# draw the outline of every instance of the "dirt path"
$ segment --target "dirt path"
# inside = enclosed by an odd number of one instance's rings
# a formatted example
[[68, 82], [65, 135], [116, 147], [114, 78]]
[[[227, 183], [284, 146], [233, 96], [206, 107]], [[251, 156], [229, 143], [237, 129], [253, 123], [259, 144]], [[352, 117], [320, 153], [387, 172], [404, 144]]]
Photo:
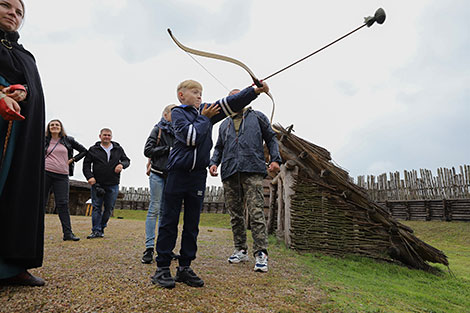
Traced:
[[[45, 251], [44, 266], [31, 272], [46, 279], [47, 285], [41, 288], [11, 287], [0, 287], [0, 312], [312, 312], [324, 298], [315, 283], [307, 280], [302, 274], [302, 270], [295, 265], [293, 257], [274, 248], [270, 249], [269, 272], [265, 274], [253, 272], [253, 261], [244, 264], [230, 265], [226, 260], [232, 251], [232, 239], [230, 230], [202, 227], [200, 231], [198, 257], [194, 262], [192, 267], [205, 281], [204, 288], [192, 288], [180, 283], [172, 290], [161, 289], [150, 283], [150, 276], [155, 272], [155, 263], [150, 265], [140, 264], [140, 258], [143, 252], [144, 230], [144, 221], [111, 219], [104, 239], [86, 240], [91, 228], [91, 221], [89, 217], [71, 217], [75, 234], [83, 238], [78, 242], [62, 242], [59, 218], [55, 215], [47, 215], [46, 220]], [[176, 264], [172, 264], [172, 272], [174, 275]]]

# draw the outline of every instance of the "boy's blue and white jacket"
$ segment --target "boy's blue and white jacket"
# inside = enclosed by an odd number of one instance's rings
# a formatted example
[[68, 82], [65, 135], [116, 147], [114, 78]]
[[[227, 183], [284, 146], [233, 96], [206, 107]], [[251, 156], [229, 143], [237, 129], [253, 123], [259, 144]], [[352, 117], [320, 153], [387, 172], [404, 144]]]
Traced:
[[170, 152], [167, 168], [168, 171], [194, 171], [204, 169], [209, 165], [210, 157], [210, 151], [212, 147], [212, 128], [214, 124], [239, 111], [252, 102], [257, 96], [253, 87], [249, 87], [234, 95], [228, 96], [215, 102], [221, 108], [218, 114], [209, 119], [209, 118], [201, 114], [204, 107], [212, 104], [206, 103], [201, 104], [199, 110], [193, 106], [181, 105], [173, 108], [171, 113], [173, 126], [175, 133], [175, 142], [173, 147]]

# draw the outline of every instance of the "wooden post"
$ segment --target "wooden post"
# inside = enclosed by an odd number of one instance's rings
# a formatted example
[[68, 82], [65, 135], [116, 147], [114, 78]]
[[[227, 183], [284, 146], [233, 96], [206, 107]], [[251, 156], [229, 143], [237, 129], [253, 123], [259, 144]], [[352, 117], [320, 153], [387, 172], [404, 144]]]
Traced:
[[277, 207], [277, 192], [278, 176], [277, 176], [270, 182], [269, 187], [270, 192], [269, 201], [269, 209], [268, 213], [267, 230], [268, 234], [273, 234], [275, 230], [275, 219], [277, 215], [278, 208]]
[[429, 201], [424, 200], [424, 204], [426, 212], [426, 221], [430, 221], [431, 219], [431, 213]]
[[277, 224], [278, 234], [285, 243], [288, 248], [291, 244], [291, 196], [295, 193], [293, 189], [295, 182], [299, 169], [294, 160], [290, 160], [281, 166], [281, 170], [279, 174], [278, 185], [278, 226]]
[[406, 203], [405, 201], [406, 215], [407, 213], [406, 220], [410, 220], [411, 216], [410, 208], [408, 200]]
[[449, 214], [447, 202], [445, 198], [442, 200], [444, 215], [445, 221], [451, 221], [450, 216], [449, 218]]

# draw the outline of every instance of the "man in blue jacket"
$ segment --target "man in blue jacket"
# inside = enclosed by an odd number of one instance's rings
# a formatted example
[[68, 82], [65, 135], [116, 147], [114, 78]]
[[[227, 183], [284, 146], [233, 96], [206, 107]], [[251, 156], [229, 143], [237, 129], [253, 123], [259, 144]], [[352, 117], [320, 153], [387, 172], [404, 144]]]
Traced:
[[[202, 90], [201, 84], [192, 80], [185, 80], [177, 86], [177, 95], [181, 105], [172, 109], [172, 123], [175, 133], [175, 143], [170, 152], [167, 168], [168, 175], [164, 191], [163, 213], [157, 239], [157, 269], [155, 275], [151, 278], [153, 283], [165, 288], [173, 288], [176, 281], [185, 283], [190, 286], [199, 287], [204, 286], [204, 281], [196, 275], [190, 267], [191, 261], [196, 258], [198, 229], [200, 214], [203, 202], [206, 183], [207, 169], [210, 159], [210, 151], [212, 147], [212, 126], [231, 114], [240, 110], [256, 98], [262, 92], [268, 92], [270, 88], [265, 84], [261, 87], [249, 87], [234, 95], [226, 97], [212, 104], [201, 104]], [[169, 267], [172, 259], [171, 255], [176, 243], [180, 211], [184, 200], [184, 221], [178, 269], [174, 279], [171, 275]]]
[[[217, 169], [221, 162], [221, 178], [223, 183], [225, 203], [231, 216], [231, 223], [235, 249], [233, 254], [227, 259], [231, 264], [248, 261], [246, 238], [245, 205], [249, 214], [253, 241], [253, 248], [255, 259], [254, 270], [260, 272], [268, 272], [267, 232], [264, 208], [263, 179], [267, 174], [264, 154], [263, 139], [266, 144], [270, 156], [269, 171], [278, 171], [281, 160], [279, 149], [275, 134], [267, 117], [263, 113], [247, 108], [228, 118], [220, 125], [218, 138], [210, 164], [210, 175], [218, 176]], [[237, 94], [241, 90], [233, 89], [229, 95]]]

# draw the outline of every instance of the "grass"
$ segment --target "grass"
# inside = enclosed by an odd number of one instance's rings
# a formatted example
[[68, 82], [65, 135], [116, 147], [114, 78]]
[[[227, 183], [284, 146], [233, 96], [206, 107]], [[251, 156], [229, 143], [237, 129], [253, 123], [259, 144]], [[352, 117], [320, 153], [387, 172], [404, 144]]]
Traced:
[[[448, 272], [447, 268], [439, 265], [435, 267], [441, 270], [438, 275], [411, 269], [398, 265], [379, 262], [365, 258], [357, 257], [336, 258], [317, 254], [306, 254], [298, 256], [298, 264], [304, 267], [312, 281], [321, 287], [324, 292], [328, 294], [329, 300], [321, 304], [321, 311], [362, 312], [470, 312], [470, 223], [424, 222], [407, 222], [406, 224], [414, 229], [417, 236], [426, 242], [442, 250], [448, 255], [451, 269], [455, 277]], [[295, 253], [279, 245], [276, 248], [281, 250], [284, 255]]]
[[[230, 218], [228, 214], [208, 213], [202, 213], [201, 216], [199, 225], [203, 227], [212, 227], [229, 229], [231, 228], [230, 223]], [[114, 210], [114, 217], [117, 218], [145, 221], [147, 213], [147, 211], [143, 210]], [[182, 213], [180, 219], [180, 225], [182, 222]]]

